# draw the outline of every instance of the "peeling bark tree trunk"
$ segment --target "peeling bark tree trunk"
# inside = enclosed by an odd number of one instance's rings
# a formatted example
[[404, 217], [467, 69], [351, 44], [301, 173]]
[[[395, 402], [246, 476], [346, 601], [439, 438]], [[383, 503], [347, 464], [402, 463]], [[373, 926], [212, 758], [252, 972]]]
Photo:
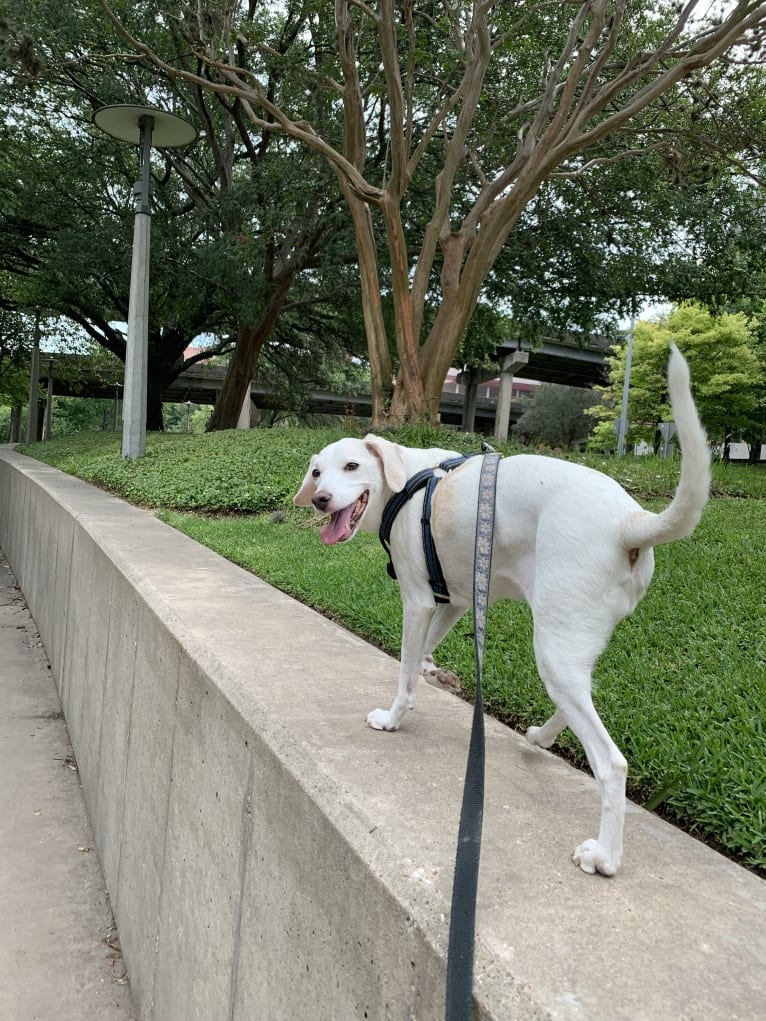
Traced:
[[255, 326], [240, 324], [238, 328], [237, 342], [210, 420], [207, 427], [208, 432], [218, 430], [236, 428], [244, 399], [255, 372], [261, 350], [268, 339], [282, 311], [293, 277], [293, 273], [286, 273], [279, 280], [260, 321]]
[[372, 426], [377, 429], [384, 423], [388, 415], [392, 388], [392, 366], [385, 323], [382, 308], [377, 255], [370, 206], [354, 194], [343, 178], [339, 177], [340, 186], [351, 212], [354, 223], [359, 263], [361, 298], [370, 365], [372, 407], [371, 412]]
[[207, 432], [218, 430], [236, 428], [247, 389], [253, 377], [259, 354], [265, 337], [258, 338], [256, 330], [241, 323], [238, 328], [237, 341], [212, 414], [207, 426]]

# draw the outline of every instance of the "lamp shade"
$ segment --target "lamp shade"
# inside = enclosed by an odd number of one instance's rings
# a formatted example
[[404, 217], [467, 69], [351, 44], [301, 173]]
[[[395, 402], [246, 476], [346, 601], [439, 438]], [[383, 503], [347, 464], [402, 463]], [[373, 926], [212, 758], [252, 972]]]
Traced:
[[148, 115], [153, 118], [151, 144], [157, 148], [173, 148], [188, 145], [197, 138], [197, 131], [192, 125], [177, 116], [155, 108], [133, 105], [113, 105], [100, 108], [94, 115], [93, 120], [97, 127], [116, 139], [136, 145], [140, 145], [141, 139], [140, 119]]

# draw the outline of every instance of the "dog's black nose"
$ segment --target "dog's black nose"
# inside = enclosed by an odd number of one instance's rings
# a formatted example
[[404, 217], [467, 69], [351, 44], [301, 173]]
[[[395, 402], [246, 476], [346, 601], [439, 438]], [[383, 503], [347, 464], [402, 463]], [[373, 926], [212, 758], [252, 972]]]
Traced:
[[316, 509], [322, 512], [326, 511], [331, 499], [331, 494], [319, 491], [312, 497], [312, 502]]

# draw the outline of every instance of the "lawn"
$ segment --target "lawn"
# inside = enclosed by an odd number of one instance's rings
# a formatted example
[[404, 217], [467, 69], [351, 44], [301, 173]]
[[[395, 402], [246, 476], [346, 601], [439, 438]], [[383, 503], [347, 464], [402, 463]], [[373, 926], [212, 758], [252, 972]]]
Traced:
[[[694, 536], [656, 551], [657, 568], [651, 588], [634, 615], [619, 626], [595, 671], [595, 700], [606, 726], [628, 759], [630, 795], [766, 876], [766, 633], [764, 629], [766, 570], [766, 472], [763, 467], [719, 466], [714, 469], [713, 497]], [[135, 462], [120, 460], [118, 439], [108, 434], [90, 434], [21, 448], [45, 461], [153, 509], [167, 522], [336, 620], [397, 656], [400, 639], [400, 605], [397, 586], [385, 573], [385, 554], [374, 536], [362, 534], [347, 546], [327, 548], [320, 543], [314, 516], [290, 505], [311, 453], [340, 432], [276, 429], [192, 436], [149, 436], [147, 457]], [[491, 609], [485, 655], [485, 697], [489, 711], [517, 728], [543, 722], [552, 709], [535, 670], [531, 649], [531, 621], [527, 606], [505, 602]], [[589, 464], [616, 476], [646, 507], [659, 508], [675, 488], [679, 463], [652, 458], [588, 459]], [[438, 663], [458, 674], [469, 696], [475, 679], [469, 614], [439, 646]], [[411, 430], [403, 441], [476, 450], [477, 437], [457, 434], [436, 437], [427, 431]], [[561, 753], [582, 766], [582, 751], [567, 731], [556, 745]]]

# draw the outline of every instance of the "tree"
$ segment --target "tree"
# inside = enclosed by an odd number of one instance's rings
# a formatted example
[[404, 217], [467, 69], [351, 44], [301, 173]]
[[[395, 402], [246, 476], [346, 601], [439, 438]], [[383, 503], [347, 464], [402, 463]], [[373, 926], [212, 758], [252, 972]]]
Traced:
[[[208, 429], [225, 428], [236, 425], [247, 389], [257, 370], [260, 356], [281, 320], [282, 345], [288, 332], [283, 315], [296, 306], [320, 319], [338, 294], [333, 282], [343, 277], [343, 235], [349, 232], [328, 167], [316, 154], [288, 138], [267, 131], [253, 136], [241, 99], [172, 80], [173, 89], [182, 88], [188, 105], [205, 128], [207, 160], [170, 157], [183, 178], [193, 200], [204, 207], [211, 227], [223, 239], [228, 238], [226, 276], [229, 291], [240, 296], [236, 306], [236, 344]], [[270, 44], [274, 55], [261, 66], [267, 94], [279, 88], [286, 95], [301, 87], [289, 70], [305, 57], [305, 45], [300, 35], [301, 21], [289, 18], [276, 21], [270, 11], [263, 13], [254, 3], [242, 15], [242, 28], [258, 36], [276, 24]], [[194, 48], [210, 27], [203, 17], [186, 17], [168, 22], [172, 53], [181, 53], [183, 66], [192, 73], [202, 66]], [[326, 353], [333, 338], [349, 342], [357, 331], [321, 331], [313, 339], [315, 347]], [[239, 47], [231, 56], [244, 75], [248, 72], [248, 53]], [[210, 179], [215, 179], [218, 195], [211, 196]]]
[[[121, 360], [125, 360], [132, 224], [129, 194], [136, 172], [134, 152], [113, 144], [98, 132], [73, 133], [69, 124], [35, 111], [17, 108], [6, 111], [6, 128], [0, 136], [0, 238], [0, 267], [12, 285], [5, 292], [9, 309], [44, 308], [49, 315], [65, 317], [89, 337]], [[204, 265], [205, 249], [194, 242], [194, 225], [179, 214], [178, 193], [169, 180], [164, 188], [160, 179], [155, 188], [154, 243], [151, 276], [147, 423], [151, 429], [162, 428], [161, 392], [194, 359], [184, 360], [183, 351], [200, 332], [213, 332], [225, 322], [200, 267]]]
[[566, 449], [576, 448], [587, 439], [593, 427], [593, 417], [586, 415], [586, 410], [597, 403], [598, 397], [592, 390], [544, 383], [535, 392], [528, 407], [512, 430], [525, 442], [537, 441], [550, 446], [560, 446]]
[[[659, 422], [671, 421], [671, 409], [667, 402], [666, 369], [670, 342], [675, 343], [689, 362], [696, 405], [709, 438], [725, 450], [728, 443], [747, 428], [758, 402], [757, 386], [763, 385], [762, 369], [755, 351], [753, 337], [744, 314], [714, 314], [702, 306], [688, 303], [673, 310], [670, 315], [655, 322], [641, 321], [635, 327], [628, 408], [628, 441], [655, 444]], [[609, 360], [609, 384], [602, 391], [603, 403], [597, 414], [604, 424], [600, 431], [601, 440], [611, 432], [612, 424], [618, 413], [625, 375], [626, 348], [622, 347]]]
[[6, 281], [7, 277], [0, 275], [3, 285], [3, 292], [0, 296], [0, 403], [15, 406], [22, 405], [27, 399], [29, 388], [29, 371], [28, 367], [29, 355], [32, 345], [32, 334], [26, 323], [8, 307], [4, 307], [7, 301]]
[[[260, 72], [272, 53], [267, 42], [242, 20], [237, 2], [217, 6], [198, 19], [196, 5], [179, 4], [180, 17], [194, 27], [200, 68], [194, 71], [158, 54], [126, 12], [122, 22], [103, 0], [104, 8], [137, 54], [174, 79], [239, 100], [256, 130], [289, 135], [324, 157], [334, 171], [354, 223], [372, 382], [374, 420], [435, 417], [441, 385], [501, 250], [544, 184], [555, 175], [586, 176], [594, 167], [648, 150], [666, 99], [736, 45], [760, 52], [766, 5], [741, 0], [713, 22], [700, 16], [697, 2], [636, 11], [624, 0], [592, 0], [574, 5], [476, 0], [470, 4], [335, 0], [335, 54], [314, 46], [304, 80], [309, 95], [322, 89], [327, 98], [322, 109], [343, 118], [342, 143], [327, 132], [333, 118], [313, 116], [264, 86]], [[309, 48], [327, 5], [287, 2], [284, 18], [304, 30]], [[395, 357], [391, 353], [381, 295], [389, 289], [393, 306]], [[382, 269], [375, 227], [381, 226], [387, 257], [386, 274]], [[385, 151], [384, 166], [370, 156]], [[425, 216], [411, 218], [418, 202]], [[426, 313], [429, 302], [436, 303], [433, 318]], [[245, 52], [248, 62], [232, 59]]]
[[[13, 4], [12, 18], [3, 25], [10, 97], [0, 170], [0, 191], [10, 199], [3, 207], [3, 236], [9, 240], [0, 261], [46, 296], [47, 304], [73, 319], [95, 339], [124, 360], [125, 330], [115, 324], [126, 320], [132, 219], [130, 188], [137, 171], [134, 151], [101, 135], [89, 124], [96, 108], [116, 102], [154, 103], [175, 109], [203, 128], [201, 142], [185, 151], [153, 152], [154, 203], [150, 308], [147, 425], [162, 428], [161, 394], [169, 382], [195, 361], [219, 351], [234, 351], [211, 425], [224, 428], [235, 425], [263, 346], [274, 337], [275, 324], [292, 309], [293, 332], [283, 321], [278, 346], [302, 353], [308, 337], [317, 351], [315, 367], [332, 352], [338, 358], [358, 348], [359, 324], [334, 309], [347, 303], [343, 267], [347, 245], [336, 239], [349, 229], [335, 188], [327, 189], [328, 170], [321, 159], [292, 140], [267, 133], [259, 141], [250, 135], [240, 102], [162, 79], [143, 61], [112, 62], [99, 56], [119, 48], [108, 22], [82, 7], [62, 13], [44, 5], [30, 13], [27, 4]], [[181, 26], [169, 19], [168, 45], [197, 68]], [[183, 354], [198, 333], [216, 334], [220, 343], [197, 356]], [[144, 25], [156, 24], [154, 4], [131, 5]], [[277, 51], [286, 58], [296, 38], [287, 25]]]
[[484, 297], [499, 308], [512, 309], [511, 335], [528, 340], [565, 333], [583, 337], [590, 333], [616, 336], [616, 322], [634, 314], [642, 303], [697, 300], [721, 311], [737, 297], [764, 294], [763, 238], [766, 234], [766, 210], [760, 185], [722, 168], [708, 176], [678, 183], [670, 179], [663, 153], [650, 153], [640, 158], [593, 168], [587, 175], [547, 180], [510, 235], [488, 279]]
[[72, 397], [54, 397], [52, 416], [52, 435], [56, 437], [86, 431], [108, 431], [114, 428], [115, 414], [115, 400]]
[[748, 447], [748, 460], [752, 465], [760, 460], [762, 446], [766, 439], [766, 302], [762, 297], [734, 303], [730, 311], [740, 312], [746, 316], [751, 333], [752, 347], [759, 365], [758, 376], [753, 388], [753, 407], [742, 428], [741, 439]]

